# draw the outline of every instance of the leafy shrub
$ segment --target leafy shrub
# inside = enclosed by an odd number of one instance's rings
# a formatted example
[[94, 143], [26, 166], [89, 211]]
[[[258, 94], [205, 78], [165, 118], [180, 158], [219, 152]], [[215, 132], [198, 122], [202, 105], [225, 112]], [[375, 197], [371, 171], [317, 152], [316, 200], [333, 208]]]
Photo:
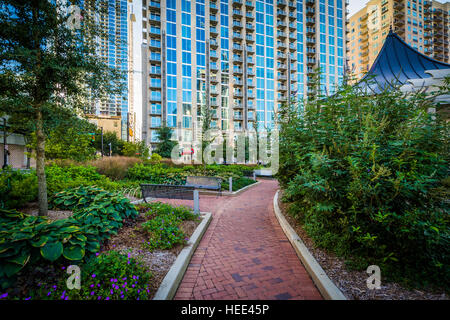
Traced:
[[61, 209], [73, 210], [73, 218], [83, 223], [85, 227], [85, 231], [95, 235], [98, 242], [101, 242], [107, 239], [112, 235], [116, 233], [121, 226], [124, 219], [133, 219], [137, 217], [138, 213], [136, 209], [127, 198], [107, 192], [98, 188], [90, 187], [80, 187], [60, 192], [52, 196], [50, 200], [51, 205]]
[[135, 218], [138, 214], [135, 207], [125, 198], [97, 188], [87, 187], [80, 187], [55, 194], [51, 199], [50, 204], [63, 209], [73, 210], [73, 216], [69, 218], [55, 221], [51, 221], [46, 217], [36, 217], [13, 211], [0, 210], [0, 282], [4, 286], [10, 282], [9, 278], [13, 276], [30, 262], [31, 264], [43, 259], [53, 262], [62, 259], [78, 261], [83, 259], [86, 254], [92, 254], [98, 251], [100, 247], [100, 243], [107, 239], [121, 227], [124, 219]]
[[52, 262], [57, 260], [62, 257], [68, 260], [72, 260], [77, 261], [82, 259], [87, 251], [92, 253], [98, 251], [100, 247], [95, 235], [84, 230], [82, 223], [72, 218], [52, 221], [45, 217], [39, 217], [27, 215], [16, 211], [12, 211], [0, 210], [0, 286], [7, 287], [10, 283], [13, 276], [28, 264], [33, 264], [42, 259], [48, 260]]
[[161, 166], [157, 165], [152, 165], [148, 166], [141, 164], [136, 164], [136, 165], [128, 169], [127, 176], [130, 179], [135, 180], [139, 180], [144, 181], [148, 183], [161, 184], [174, 184], [181, 185], [185, 184], [185, 178], [182, 173], [183, 169], [171, 168], [166, 169]]
[[183, 231], [179, 227], [182, 221], [187, 220], [194, 220], [198, 219], [198, 215], [193, 213], [189, 208], [183, 206], [175, 207], [159, 202], [156, 202], [145, 205], [149, 209], [145, 216], [151, 217], [152, 219], [142, 224], [142, 229], [149, 234], [148, 242], [143, 245], [150, 250], [159, 249], [169, 249], [177, 245], [186, 243], [187, 238]]
[[299, 115], [298, 106], [291, 108], [285, 106], [281, 111], [280, 158], [279, 180], [285, 191], [285, 200], [295, 205], [291, 209], [317, 244], [334, 251], [341, 255], [361, 260], [365, 263], [379, 265], [386, 275], [423, 284], [432, 283], [448, 287], [450, 282], [450, 230], [448, 201], [435, 189], [444, 188], [442, 180], [448, 177], [449, 151], [448, 147], [449, 127], [438, 115], [427, 114], [426, 109], [435, 106], [421, 93], [406, 98], [398, 91], [387, 92], [374, 96], [362, 96], [348, 86], [341, 93], [324, 101], [312, 102], [303, 106], [303, 110]]
[[150, 163], [153, 164], [159, 164], [161, 162], [162, 158], [159, 154], [155, 153], [152, 153], [152, 154], [150, 158]]
[[21, 207], [27, 203], [37, 199], [37, 178], [34, 171], [28, 172], [17, 171], [9, 169], [0, 171], [0, 208], [4, 208], [8, 209]]

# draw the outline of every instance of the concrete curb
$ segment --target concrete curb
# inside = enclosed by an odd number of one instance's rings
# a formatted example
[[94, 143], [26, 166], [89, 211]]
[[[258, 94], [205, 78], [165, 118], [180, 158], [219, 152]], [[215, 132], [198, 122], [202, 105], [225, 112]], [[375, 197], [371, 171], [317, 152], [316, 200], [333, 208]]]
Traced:
[[286, 236], [294, 248], [299, 258], [305, 267], [323, 297], [327, 300], [348, 300], [345, 296], [326, 274], [324, 270], [309, 251], [301, 239], [290, 225], [282, 213], [278, 205], [278, 198], [279, 192], [278, 190], [273, 199], [274, 212]]
[[200, 213], [203, 219], [192, 235], [186, 246], [182, 249], [174, 263], [164, 278], [160, 286], [153, 299], [154, 300], [169, 300], [173, 299], [186, 271], [190, 261], [193, 255], [210, 223], [212, 219], [212, 213]]

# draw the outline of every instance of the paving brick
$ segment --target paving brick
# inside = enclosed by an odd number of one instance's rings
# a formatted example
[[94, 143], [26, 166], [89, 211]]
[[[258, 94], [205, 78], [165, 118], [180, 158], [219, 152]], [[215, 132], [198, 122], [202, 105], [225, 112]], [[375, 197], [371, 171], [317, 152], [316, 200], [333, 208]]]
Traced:
[[[278, 187], [277, 181], [261, 179], [259, 185], [249, 189], [235, 197], [221, 197], [206, 195], [200, 195], [200, 211], [212, 212], [213, 218], [211, 222], [191, 260], [184, 278], [174, 299], [321, 299], [320, 294], [296, 255], [294, 250], [284, 234], [274, 214], [272, 205], [273, 197]], [[168, 203], [193, 207], [191, 200], [158, 199]], [[190, 289], [192, 294], [187, 295]]]

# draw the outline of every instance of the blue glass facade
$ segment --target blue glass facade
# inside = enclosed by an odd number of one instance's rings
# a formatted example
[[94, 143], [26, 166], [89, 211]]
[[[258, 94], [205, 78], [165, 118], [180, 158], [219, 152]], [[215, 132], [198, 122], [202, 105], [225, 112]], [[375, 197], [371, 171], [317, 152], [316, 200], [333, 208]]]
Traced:
[[201, 119], [201, 109], [206, 103], [212, 107], [213, 115], [211, 126], [224, 130], [230, 129], [239, 130], [253, 129], [256, 124], [260, 130], [274, 128], [276, 111], [286, 100], [306, 98], [309, 92], [308, 86], [316, 67], [321, 69], [321, 89], [328, 94], [333, 93], [334, 85], [343, 79], [345, 0], [210, 0], [161, 0], [161, 28], [165, 29], [166, 45], [163, 49], [165, 55], [166, 81], [167, 99], [161, 104], [166, 111], [166, 121], [169, 126], [192, 131], [194, 135], [185, 133], [179, 140], [188, 143], [195, 135], [196, 123]]

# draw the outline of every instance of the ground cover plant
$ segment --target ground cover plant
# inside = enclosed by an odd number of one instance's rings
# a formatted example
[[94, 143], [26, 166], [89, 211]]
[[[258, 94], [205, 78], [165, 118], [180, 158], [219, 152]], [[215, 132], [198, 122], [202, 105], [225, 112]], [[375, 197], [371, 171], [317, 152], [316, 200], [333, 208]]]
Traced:
[[[449, 125], [437, 114], [427, 113], [429, 107], [436, 107], [423, 92], [408, 96], [395, 90], [374, 96], [363, 96], [351, 87], [345, 87], [339, 94], [325, 100], [312, 100], [308, 104], [284, 106], [280, 115], [280, 166], [278, 177], [284, 192], [284, 201], [290, 203], [290, 213], [301, 222], [305, 230], [318, 246], [328, 249], [346, 258], [352, 267], [365, 268], [372, 264], [379, 265], [385, 278], [395, 279], [414, 286], [435, 285], [449, 289], [450, 280], [450, 225], [448, 200], [449, 150]], [[441, 93], [450, 91], [448, 79]]]
[[145, 217], [149, 220], [142, 224], [142, 230], [148, 234], [148, 240], [144, 243], [144, 247], [151, 250], [158, 249], [170, 249], [179, 244], [185, 244], [188, 240], [185, 233], [181, 230], [180, 225], [183, 221], [189, 220], [196, 221], [200, 220], [198, 214], [194, 214], [191, 209], [183, 206], [174, 207], [170, 205], [159, 202], [148, 203], [142, 206], [147, 210]]

